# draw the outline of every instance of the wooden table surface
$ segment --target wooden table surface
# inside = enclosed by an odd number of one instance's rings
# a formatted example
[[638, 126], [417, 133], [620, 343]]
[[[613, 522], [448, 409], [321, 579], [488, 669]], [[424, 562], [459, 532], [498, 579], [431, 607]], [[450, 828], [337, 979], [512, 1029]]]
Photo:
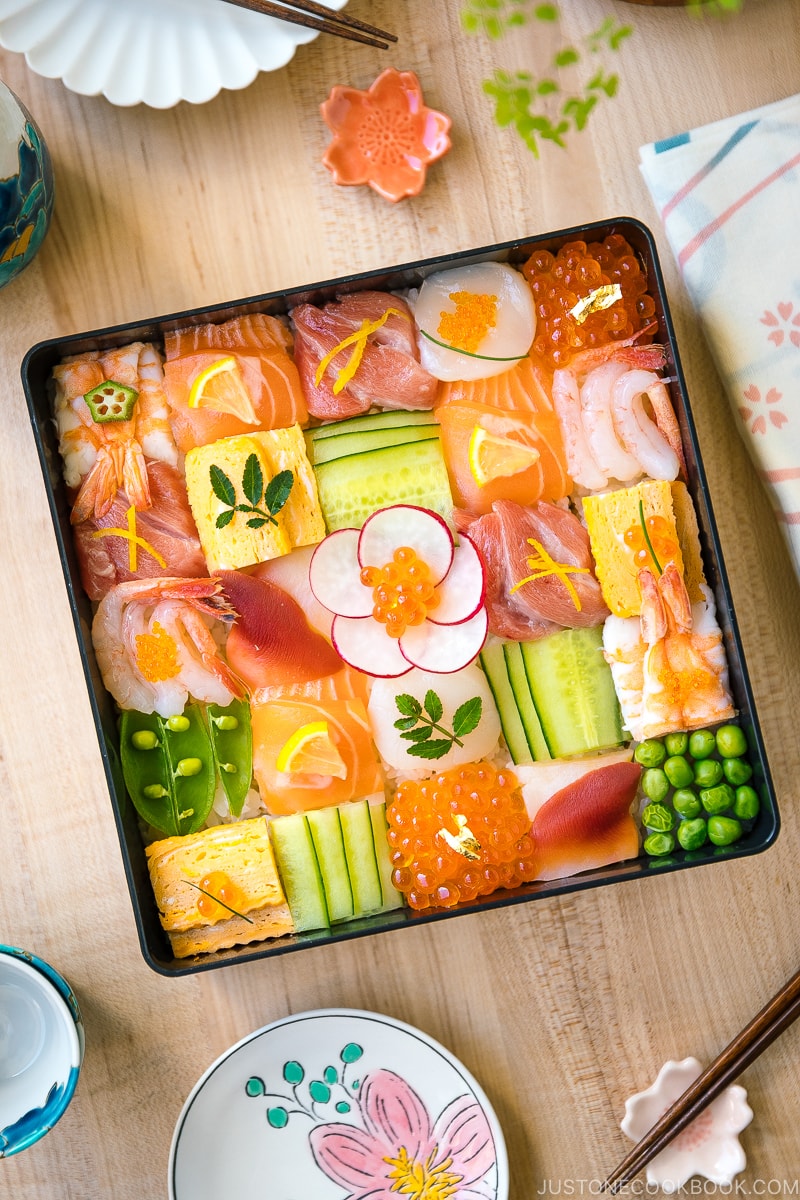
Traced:
[[[184, 1099], [201, 1073], [228, 1046], [256, 1028], [291, 1013], [322, 1006], [364, 1007], [413, 1023], [449, 1047], [481, 1081], [497, 1112], [509, 1146], [512, 1200], [550, 1190], [579, 1196], [619, 1160], [629, 1145], [618, 1129], [626, 1096], [648, 1085], [667, 1058], [711, 1058], [797, 967], [800, 956], [797, 714], [800, 710], [800, 631], [797, 583], [768, 502], [744, 449], [637, 165], [639, 145], [800, 91], [800, 12], [796, 0], [748, 0], [738, 15], [696, 17], [674, 8], [645, 8], [608, 0], [561, 0], [557, 24], [536, 20], [497, 41], [461, 31], [458, 0], [352, 0], [351, 11], [397, 30], [401, 41], [390, 54], [325, 38], [300, 49], [289, 66], [201, 106], [113, 108], [103, 97], [83, 98], [29, 70], [22, 56], [0, 50], [0, 75], [36, 116], [52, 151], [57, 183], [54, 224], [34, 264], [0, 294], [0, 547], [7, 612], [0, 679], [0, 940], [30, 949], [56, 964], [74, 984], [85, 1018], [88, 1052], [74, 1101], [52, 1135], [0, 1167], [0, 1195], [20, 1200], [154, 1200], [166, 1196], [169, 1141]], [[37, 340], [618, 215], [636, 216], [652, 227], [659, 246], [742, 634], [784, 825], [776, 845], [753, 859], [547, 900], [173, 980], [152, 973], [141, 955], [19, 373], [23, 353]], [[453, 151], [430, 171], [423, 196], [392, 207], [367, 189], [337, 189], [319, 161], [328, 138], [317, 108], [335, 82], [365, 87], [388, 64], [417, 71], [428, 103], [453, 116]], [[608, 17], [634, 26], [614, 60], [620, 89], [563, 148], [545, 143], [538, 161], [511, 129], [498, 129], [480, 83], [498, 66], [541, 73], [558, 45], [579, 43]], [[756, 1118], [743, 1136], [749, 1165], [740, 1180], [751, 1194], [796, 1194], [800, 1157], [799, 1027], [789, 1032], [744, 1077]]]

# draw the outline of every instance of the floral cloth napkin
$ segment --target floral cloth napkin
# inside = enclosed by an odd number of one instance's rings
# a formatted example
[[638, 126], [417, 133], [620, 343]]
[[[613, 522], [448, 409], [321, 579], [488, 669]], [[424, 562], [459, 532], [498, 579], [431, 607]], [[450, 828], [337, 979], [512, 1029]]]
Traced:
[[800, 95], [640, 148], [641, 167], [727, 391], [735, 418], [757, 468], [770, 493], [800, 577], [800, 99]]

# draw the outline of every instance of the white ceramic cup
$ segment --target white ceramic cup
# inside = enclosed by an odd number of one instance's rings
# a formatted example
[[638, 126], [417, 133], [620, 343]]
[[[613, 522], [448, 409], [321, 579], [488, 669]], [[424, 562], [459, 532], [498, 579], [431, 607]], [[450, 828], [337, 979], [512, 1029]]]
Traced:
[[31, 1146], [53, 1128], [68, 1106], [76, 1087], [84, 1050], [83, 1027], [77, 1002], [67, 982], [48, 964], [34, 955], [14, 947], [0, 946], [0, 1158], [8, 1157]]

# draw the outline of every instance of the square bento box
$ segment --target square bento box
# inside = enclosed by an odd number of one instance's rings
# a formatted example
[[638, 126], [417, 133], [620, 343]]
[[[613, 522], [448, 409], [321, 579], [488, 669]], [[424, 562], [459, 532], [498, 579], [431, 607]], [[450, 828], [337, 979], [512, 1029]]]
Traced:
[[[200, 971], [496, 907], [525, 903], [569, 892], [752, 855], [769, 847], [778, 834], [779, 817], [748, 677], [695, 430], [653, 239], [647, 228], [632, 218], [619, 218], [584, 226], [233, 302], [41, 342], [28, 351], [22, 366], [22, 377], [39, 454], [105, 772], [143, 955], [152, 969], [168, 977]], [[698, 815], [690, 802], [684, 813], [670, 807], [687, 761], [694, 771], [706, 752], [699, 748], [696, 760], [687, 755], [666, 798], [656, 784], [643, 797], [641, 783], [633, 811], [640, 830], [637, 856], [557, 878], [541, 878], [445, 907], [412, 908], [407, 904], [302, 932], [186, 957], [176, 957], [161, 923], [149, 873], [140, 819], [125, 786], [120, 757], [119, 710], [103, 683], [92, 641], [93, 605], [83, 590], [70, 519], [72, 499], [65, 486], [53, 412], [53, 369], [67, 357], [144, 342], [163, 349], [165, 333], [259, 313], [281, 318], [302, 304], [319, 307], [344, 294], [374, 291], [413, 295], [430, 275], [485, 262], [505, 263], [520, 270], [535, 254], [554, 255], [575, 243], [595, 245], [624, 238], [646, 282], [646, 317], [657, 325], [650, 339], [664, 347], [665, 359], [661, 372], [679, 428], [685, 462], [682, 472], [696, 514], [702, 570], [713, 597], [727, 663], [733, 719], [746, 736], [746, 766], [732, 776], [730, 797], [747, 775], [749, 803], [743, 807], [743, 836], [729, 844], [717, 844], [705, 838], [675, 840], [677, 826]], [[680, 739], [649, 756], [639, 753], [643, 768], [663, 772], [662, 754], [681, 750]], [[408, 729], [416, 724], [414, 706], [391, 714]], [[695, 793], [720, 781], [716, 767], [695, 786]], [[712, 802], [700, 812], [701, 823], [722, 810]], [[495, 687], [506, 742], [513, 740]], [[648, 540], [639, 563], [658, 555]], [[574, 512], [581, 514], [580, 488], [571, 494]], [[652, 837], [657, 853], [645, 853], [643, 841]], [[645, 829], [640, 813], [649, 804], [650, 816]], [[438, 770], [416, 758], [412, 766]], [[417, 723], [438, 715], [422, 711]], [[458, 829], [448, 841], [458, 850]], [[575, 285], [579, 295], [587, 295], [587, 286]], [[238, 911], [233, 901], [223, 915]], [[396, 691], [406, 692], [401, 676]], [[522, 730], [532, 744], [528, 725]]]

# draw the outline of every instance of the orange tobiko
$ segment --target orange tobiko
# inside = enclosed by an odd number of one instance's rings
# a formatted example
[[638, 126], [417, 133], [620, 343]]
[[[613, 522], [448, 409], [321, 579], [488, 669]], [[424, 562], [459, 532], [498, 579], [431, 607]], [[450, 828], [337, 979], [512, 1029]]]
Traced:
[[323, 157], [323, 163], [332, 173], [336, 183], [342, 185], [368, 185], [386, 199], [393, 202], [420, 193], [425, 183], [427, 167], [447, 153], [451, 145], [448, 133], [452, 123], [449, 117], [425, 106], [418, 77], [412, 72], [387, 68], [366, 91], [336, 85], [321, 107], [322, 117], [335, 136]]

